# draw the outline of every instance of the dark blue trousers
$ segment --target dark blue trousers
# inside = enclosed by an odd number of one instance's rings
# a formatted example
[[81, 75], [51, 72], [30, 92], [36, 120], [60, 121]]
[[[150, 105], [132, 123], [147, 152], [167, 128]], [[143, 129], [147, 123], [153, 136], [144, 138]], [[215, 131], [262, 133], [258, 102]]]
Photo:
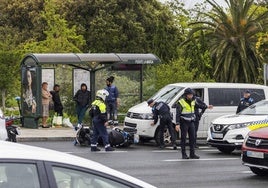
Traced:
[[93, 134], [91, 142], [91, 146], [93, 146], [93, 147], [97, 146], [97, 142], [99, 137], [101, 137], [103, 141], [103, 145], [106, 147], [109, 146], [108, 135], [106, 126], [104, 126], [104, 122], [98, 119], [93, 118]]
[[185, 155], [186, 153], [186, 143], [187, 133], [189, 137], [190, 154], [190, 155], [194, 155], [195, 153], [194, 149], [195, 143], [195, 127], [194, 122], [190, 121], [189, 121], [182, 120], [180, 127], [181, 131], [181, 149], [182, 155]]

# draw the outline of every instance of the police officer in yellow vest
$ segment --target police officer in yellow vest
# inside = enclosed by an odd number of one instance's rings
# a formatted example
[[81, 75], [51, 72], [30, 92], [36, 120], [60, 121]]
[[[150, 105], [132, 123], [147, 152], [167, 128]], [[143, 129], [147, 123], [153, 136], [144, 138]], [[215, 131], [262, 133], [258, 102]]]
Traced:
[[100, 151], [100, 150], [97, 146], [98, 137], [101, 137], [103, 142], [103, 144], [105, 147], [105, 151], [114, 151], [114, 150], [110, 145], [108, 139], [108, 135], [106, 127], [106, 126], [110, 125], [108, 123], [106, 110], [106, 106], [104, 101], [109, 94], [106, 90], [102, 89], [103, 90], [98, 90], [96, 94], [96, 99], [92, 104], [91, 110], [90, 110], [92, 118], [93, 118], [93, 134], [91, 142], [91, 152]]
[[179, 100], [179, 102], [177, 106], [176, 121], [176, 131], [182, 130], [181, 131], [181, 148], [182, 158], [185, 159], [189, 159], [189, 157], [186, 153], [186, 142], [187, 132], [189, 136], [190, 155], [190, 159], [199, 159], [200, 157], [195, 154], [195, 127], [194, 122], [196, 118], [195, 115], [195, 101], [193, 98], [194, 93], [192, 89], [188, 88], [186, 89], [185, 89], [183, 97]]

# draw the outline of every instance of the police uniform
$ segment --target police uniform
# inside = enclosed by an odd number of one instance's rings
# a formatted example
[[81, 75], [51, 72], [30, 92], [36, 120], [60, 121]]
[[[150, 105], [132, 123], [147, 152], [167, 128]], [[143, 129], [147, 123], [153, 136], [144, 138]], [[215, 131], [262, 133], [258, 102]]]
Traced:
[[97, 146], [97, 142], [99, 137], [101, 137], [106, 151], [111, 151], [115, 150], [110, 146], [108, 139], [108, 135], [107, 130], [105, 124], [107, 122], [107, 118], [106, 107], [104, 100], [97, 96], [97, 98], [92, 104], [91, 111], [91, 115], [93, 119], [93, 134], [91, 142], [91, 151], [100, 151], [99, 147], [98, 149]]
[[180, 99], [178, 104], [177, 106], [176, 121], [176, 125], [180, 125], [181, 133], [181, 148], [182, 158], [185, 159], [189, 159], [188, 155], [186, 153], [186, 141], [187, 133], [189, 136], [190, 156], [190, 158], [197, 159], [200, 157], [195, 154], [195, 147], [194, 149], [195, 143], [195, 127], [194, 122], [196, 118], [195, 115], [195, 109], [196, 101], [193, 99], [189, 100], [186, 96], [189, 94], [194, 94], [192, 90], [190, 88], [186, 88], [184, 93], [184, 97]]
[[[173, 149], [176, 149], [176, 145], [175, 140], [176, 142], [175, 132], [172, 123], [172, 119], [169, 106], [166, 103], [162, 102], [155, 102], [152, 108], [154, 123], [155, 125], [158, 121], [158, 117], [160, 118], [159, 131], [161, 136], [160, 139], [160, 147], [161, 149], [164, 148], [164, 136], [163, 138], [165, 127], [167, 126], [168, 129], [171, 136], [171, 140], [173, 147]], [[153, 102], [152, 100], [149, 100], [148, 103], [149, 104]]]
[[195, 103], [195, 114], [196, 118], [194, 122], [195, 128], [195, 147], [197, 147], [196, 142], [197, 138], [197, 134], [199, 127], [199, 122], [202, 116], [202, 115], [208, 107], [199, 97], [194, 97]]
[[245, 97], [241, 98], [237, 109], [236, 113], [238, 113], [243, 110], [245, 109], [254, 103], [254, 102], [253, 98], [249, 97], [250, 98], [243, 98]]

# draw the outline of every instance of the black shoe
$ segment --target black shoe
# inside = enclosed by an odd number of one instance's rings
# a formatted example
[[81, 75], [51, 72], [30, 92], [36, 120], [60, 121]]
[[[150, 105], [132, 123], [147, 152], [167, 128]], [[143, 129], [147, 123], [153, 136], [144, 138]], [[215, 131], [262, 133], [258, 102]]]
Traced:
[[173, 144], [173, 150], [177, 150], [177, 148], [176, 144]]
[[190, 155], [190, 158], [193, 159], [199, 159], [200, 157], [198, 155], [194, 154], [195, 155]]
[[199, 149], [199, 146], [197, 145], [195, 145], [195, 149]]
[[182, 159], [189, 159], [189, 157], [185, 154], [183, 154], [182, 157]]
[[91, 152], [94, 152], [101, 151], [99, 148], [95, 147], [91, 147]]
[[114, 151], [115, 149], [109, 146], [110, 147], [105, 148], [106, 153], [108, 151]]

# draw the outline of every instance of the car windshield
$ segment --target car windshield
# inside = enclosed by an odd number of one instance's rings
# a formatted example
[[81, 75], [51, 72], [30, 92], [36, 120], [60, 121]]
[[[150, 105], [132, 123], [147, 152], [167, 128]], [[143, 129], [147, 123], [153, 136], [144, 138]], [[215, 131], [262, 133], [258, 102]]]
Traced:
[[169, 103], [182, 89], [183, 91], [183, 87], [177, 86], [169, 85], [167, 86], [166, 86], [160, 90], [152, 97], [151, 98], [157, 102], [162, 101], [166, 103]]
[[245, 115], [268, 115], [268, 101], [264, 100], [261, 101], [256, 103], [245, 109], [238, 114]]

